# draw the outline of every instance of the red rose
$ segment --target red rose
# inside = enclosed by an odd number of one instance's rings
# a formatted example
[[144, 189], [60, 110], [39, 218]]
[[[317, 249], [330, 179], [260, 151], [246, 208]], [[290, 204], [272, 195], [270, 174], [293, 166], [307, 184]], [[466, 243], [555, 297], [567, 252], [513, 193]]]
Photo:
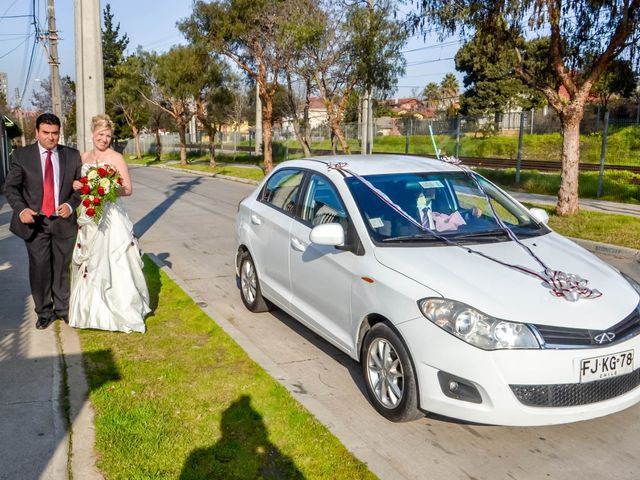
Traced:
[[98, 191], [97, 189], [99, 195], [101, 195], [101, 196], [105, 194], [105, 192], [104, 188], [100, 186], [99, 188], [98, 186]]
[[91, 189], [89, 185], [85, 185], [80, 189], [81, 193], [86, 195], [87, 194], [89, 193]]
[[87, 216], [92, 217], [95, 215], [95, 210], [92, 208], [88, 208], [86, 211]]
[[85, 198], [82, 203], [84, 205], [82, 206], [89, 207], [91, 204], [91, 200], [89, 198]]
[[88, 179], [85, 175], [84, 177], [81, 177], [80, 180], [81, 183], [86, 184], [88, 183]]
[[118, 185], [122, 185], [123, 183], [122, 178], [120, 177], [118, 177], [117, 180]]
[[96, 196], [93, 200], [93, 204], [95, 205], [99, 205], [101, 202], [101, 200], [97, 197]]
[[107, 170], [101, 167], [98, 169], [98, 173], [100, 177], [105, 177], [107, 174]]

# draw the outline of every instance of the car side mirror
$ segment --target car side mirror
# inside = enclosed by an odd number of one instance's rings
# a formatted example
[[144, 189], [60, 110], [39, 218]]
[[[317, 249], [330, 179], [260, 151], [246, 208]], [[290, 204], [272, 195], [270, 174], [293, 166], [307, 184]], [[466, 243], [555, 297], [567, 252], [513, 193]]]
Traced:
[[344, 244], [345, 236], [342, 225], [338, 223], [330, 223], [318, 225], [312, 229], [309, 236], [309, 240], [314, 244], [332, 246], [339, 246]]
[[539, 222], [543, 224], [547, 225], [549, 220], [549, 216], [548, 214], [544, 209], [538, 208], [531, 208], [530, 210], [529, 208], [529, 213]]

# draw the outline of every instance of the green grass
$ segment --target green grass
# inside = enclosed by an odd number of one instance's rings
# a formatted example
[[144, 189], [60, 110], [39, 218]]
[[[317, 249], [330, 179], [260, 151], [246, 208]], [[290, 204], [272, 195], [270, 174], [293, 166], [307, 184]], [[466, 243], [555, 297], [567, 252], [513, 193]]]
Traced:
[[[459, 155], [463, 157], [478, 157], [517, 158], [518, 135], [475, 136], [468, 134], [461, 136]], [[640, 126], [629, 126], [627, 127], [610, 127], [607, 142], [605, 164], [640, 165]], [[547, 134], [524, 134], [523, 139], [523, 159], [532, 160], [549, 160], [560, 161], [562, 138], [559, 132]], [[580, 136], [581, 163], [599, 163], [602, 140], [602, 134], [584, 134]], [[377, 136], [374, 140], [373, 153], [405, 153], [406, 141], [405, 136]], [[435, 152], [430, 135], [412, 135], [409, 140], [408, 153], [433, 156]], [[442, 153], [453, 156], [456, 151], [455, 135], [435, 135], [436, 144]], [[313, 143], [313, 149], [330, 149], [331, 145], [329, 140]], [[359, 151], [360, 147], [359, 140], [349, 138], [348, 142], [352, 151]]]
[[573, 217], [561, 217], [556, 215], [553, 207], [546, 205], [535, 205], [536, 207], [544, 208], [550, 215], [549, 226], [559, 233], [566, 236], [637, 249], [640, 249], [640, 219], [631, 216], [588, 211], [581, 211]]
[[96, 331], [80, 331], [90, 389], [90, 399], [95, 408], [96, 450], [99, 457], [98, 466], [108, 479], [298, 478], [375, 478], [363, 463], [353, 457], [330, 432], [290, 396], [288, 392], [255, 363], [172, 281], [149, 260], [145, 258], [145, 274], [151, 295], [153, 312], [146, 320], [148, 331], [144, 334], [126, 334]]
[[[476, 171], [502, 187], [506, 189], [524, 192], [551, 195], [557, 195], [560, 185], [560, 173], [542, 173], [538, 171], [522, 170], [519, 185], [515, 181], [515, 169], [492, 169], [478, 168]], [[601, 200], [638, 204], [640, 200], [640, 175], [625, 171], [605, 170], [603, 177], [602, 193]], [[598, 172], [579, 172], [579, 198], [597, 198]]]

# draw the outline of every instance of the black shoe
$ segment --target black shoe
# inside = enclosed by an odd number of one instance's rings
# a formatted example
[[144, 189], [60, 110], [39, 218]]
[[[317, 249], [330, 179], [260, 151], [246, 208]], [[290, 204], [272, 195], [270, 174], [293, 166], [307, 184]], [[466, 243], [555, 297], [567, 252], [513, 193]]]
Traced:
[[52, 315], [48, 317], [39, 317], [36, 323], [36, 328], [42, 330], [47, 328], [55, 319]]
[[69, 323], [68, 316], [68, 314], [60, 314], [57, 312], [55, 312], [55, 317], [62, 320], [67, 324]]

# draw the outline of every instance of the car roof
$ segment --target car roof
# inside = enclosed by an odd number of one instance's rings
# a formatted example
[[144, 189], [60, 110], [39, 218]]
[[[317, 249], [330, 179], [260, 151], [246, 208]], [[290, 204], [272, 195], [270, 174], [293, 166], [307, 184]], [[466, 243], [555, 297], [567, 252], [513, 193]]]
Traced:
[[348, 155], [317, 156], [283, 162], [277, 167], [294, 166], [322, 171], [327, 169], [326, 164], [346, 163], [344, 168], [359, 175], [387, 174], [396, 173], [423, 172], [437, 172], [460, 171], [459, 167], [446, 162], [431, 158], [414, 156], [385, 154], [361, 155], [360, 154]]

